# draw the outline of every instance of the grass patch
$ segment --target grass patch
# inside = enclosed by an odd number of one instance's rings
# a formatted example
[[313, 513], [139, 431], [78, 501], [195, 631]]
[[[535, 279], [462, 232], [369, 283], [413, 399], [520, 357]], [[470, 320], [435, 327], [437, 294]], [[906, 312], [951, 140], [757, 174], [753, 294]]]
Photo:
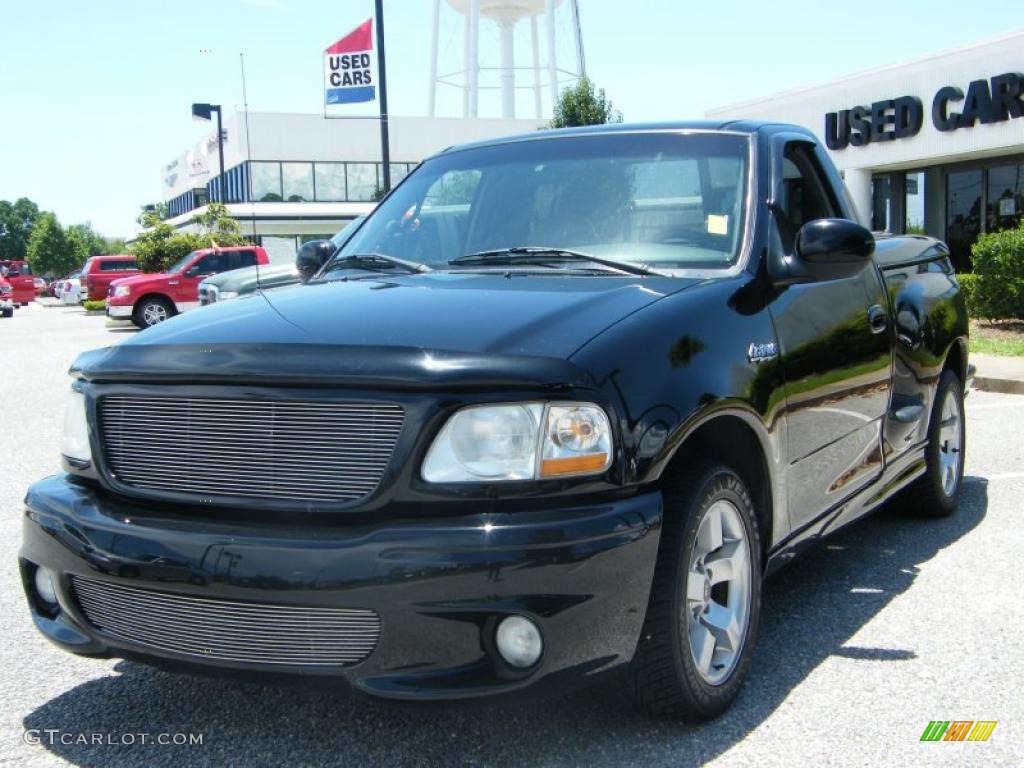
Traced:
[[103, 311], [106, 307], [106, 300], [87, 300], [83, 302], [83, 308], [87, 311]]
[[983, 338], [971, 338], [970, 343], [970, 352], [975, 353], [1008, 356], [1024, 357], [1024, 340], [997, 339]]
[[976, 353], [1006, 356], [1017, 356], [1024, 357], [1024, 321], [972, 321], [970, 332], [970, 351]]

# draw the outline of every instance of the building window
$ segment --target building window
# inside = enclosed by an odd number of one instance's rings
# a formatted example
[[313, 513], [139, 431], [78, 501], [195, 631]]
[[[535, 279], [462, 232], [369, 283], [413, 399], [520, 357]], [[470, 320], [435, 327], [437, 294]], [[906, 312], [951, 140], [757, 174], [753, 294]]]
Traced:
[[905, 173], [904, 183], [904, 234], [925, 234], [926, 209], [925, 204], [925, 175], [923, 171]]
[[282, 201], [282, 197], [280, 164], [275, 162], [254, 162], [250, 164], [252, 177], [252, 196], [254, 201]]
[[890, 217], [891, 203], [891, 177], [886, 175], [872, 177], [872, 230], [878, 232], [891, 232], [891, 221]]
[[319, 163], [314, 163], [316, 200], [327, 202], [339, 202], [347, 200], [345, 168], [345, 163]]
[[392, 187], [398, 184], [410, 171], [410, 166], [405, 163], [390, 163], [390, 169], [391, 181]]
[[947, 194], [946, 241], [950, 248], [952, 260], [957, 272], [970, 271], [970, 248], [981, 232], [981, 211], [982, 169], [971, 169], [963, 171], [951, 172], [947, 174]]
[[281, 164], [283, 185], [283, 196], [285, 201], [292, 202], [312, 201], [314, 198], [313, 163], [285, 162]]
[[348, 183], [348, 192], [347, 199], [351, 201], [373, 201], [378, 188], [377, 173], [377, 164], [371, 163], [349, 163], [347, 167]]
[[993, 167], [988, 170], [986, 207], [986, 230], [991, 232], [1018, 227], [1022, 220], [1022, 209], [1024, 209], [1024, 164], [1014, 164]]

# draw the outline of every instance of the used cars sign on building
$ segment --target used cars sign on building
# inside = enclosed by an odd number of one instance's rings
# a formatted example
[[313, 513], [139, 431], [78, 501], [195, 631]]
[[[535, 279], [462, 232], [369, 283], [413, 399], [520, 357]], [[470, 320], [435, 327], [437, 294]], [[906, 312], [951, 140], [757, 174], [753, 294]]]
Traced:
[[[947, 86], [939, 88], [932, 99], [931, 114], [933, 124], [938, 131], [946, 132], [973, 126], [979, 120], [985, 124], [1005, 121], [1024, 116], [1024, 75], [1010, 72], [987, 79], [974, 80], [970, 83], [966, 95], [959, 87]], [[862, 146], [875, 141], [888, 141], [914, 136], [920, 131], [923, 120], [923, 108], [921, 100], [914, 96], [904, 96], [897, 98], [873, 102], [870, 106], [858, 106], [825, 114], [825, 139], [830, 150], [839, 150], [849, 146]], [[952, 109], [952, 102], [963, 102], [959, 113]]]

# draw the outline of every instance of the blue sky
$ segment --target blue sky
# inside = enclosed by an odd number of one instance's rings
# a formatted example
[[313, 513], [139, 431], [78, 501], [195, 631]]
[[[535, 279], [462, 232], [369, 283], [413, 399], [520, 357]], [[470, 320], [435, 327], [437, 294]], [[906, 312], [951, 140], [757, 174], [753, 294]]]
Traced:
[[[242, 103], [238, 53], [245, 51], [250, 110], [321, 112], [321, 50], [372, 14], [373, 0], [178, 0], [172, 4], [118, 0], [39, 0], [6, 4], [0, 25], [0, 200], [28, 196], [68, 224], [89, 221], [106, 236], [132, 233], [139, 204], [160, 199], [160, 168], [210, 130], [190, 118], [192, 101], [222, 103], [227, 113]], [[935, 0], [833, 4], [802, 0], [774, 3], [721, 0], [579, 0], [588, 73], [630, 121], [699, 118], [709, 108], [911, 58], [1009, 31], [1021, 23], [1020, 0], [990, 0], [981, 4]], [[390, 112], [401, 115], [426, 114], [431, 0], [385, 0]]]

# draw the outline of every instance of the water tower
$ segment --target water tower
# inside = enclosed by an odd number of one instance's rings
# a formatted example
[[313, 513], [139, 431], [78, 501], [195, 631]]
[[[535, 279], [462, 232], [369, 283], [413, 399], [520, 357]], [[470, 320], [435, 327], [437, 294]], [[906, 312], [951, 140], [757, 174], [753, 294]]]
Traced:
[[[535, 118], [542, 119], [544, 90], [553, 111], [561, 89], [586, 74], [577, 0], [446, 0], [445, 6], [461, 18], [462, 52], [452, 70], [438, 74], [439, 45], [442, 23], [442, 0], [434, 0], [431, 45], [431, 63], [428, 114], [435, 116], [438, 84], [462, 90], [462, 116], [469, 118], [478, 117], [480, 91], [485, 90], [500, 90], [501, 118], [515, 118], [517, 90], [532, 90]], [[487, 36], [496, 30], [500, 59], [496, 65], [481, 63], [481, 27]], [[528, 29], [531, 64], [516, 67], [517, 31]], [[562, 52], [561, 60], [573, 60], [569, 65], [560, 64], [559, 45], [566, 43], [566, 37], [571, 39], [572, 53]], [[541, 26], [544, 33], [544, 64], [541, 63]], [[489, 47], [483, 58], [491, 55]]]

